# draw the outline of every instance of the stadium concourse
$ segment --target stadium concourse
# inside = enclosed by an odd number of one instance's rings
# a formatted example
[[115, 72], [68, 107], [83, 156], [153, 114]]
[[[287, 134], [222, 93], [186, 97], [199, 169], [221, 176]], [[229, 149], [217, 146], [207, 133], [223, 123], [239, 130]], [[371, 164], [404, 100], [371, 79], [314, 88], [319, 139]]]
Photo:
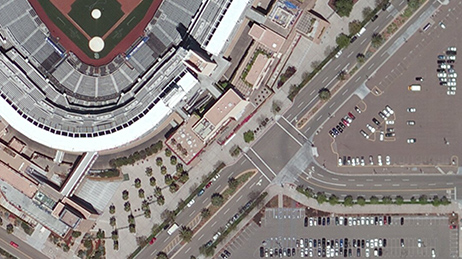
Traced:
[[0, 0], [0, 82], [0, 117], [5, 119], [11, 126], [27, 137], [41, 144], [60, 150], [71, 152], [98, 151], [112, 149], [126, 145], [148, 134], [157, 128], [169, 114], [175, 111], [185, 117], [189, 117], [182, 108], [186, 104], [193, 105], [199, 93], [213, 86], [201, 85], [200, 76], [190, 71], [183, 61], [189, 50], [183, 47], [182, 41], [190, 35], [212, 59], [224, 63], [220, 55], [227, 43], [226, 38], [230, 36], [248, 4], [246, 0], [189, 1], [175, 0], [164, 0], [142, 35], [130, 47], [107, 64], [97, 67], [86, 64], [52, 38], [49, 30], [40, 19], [27, 0]]

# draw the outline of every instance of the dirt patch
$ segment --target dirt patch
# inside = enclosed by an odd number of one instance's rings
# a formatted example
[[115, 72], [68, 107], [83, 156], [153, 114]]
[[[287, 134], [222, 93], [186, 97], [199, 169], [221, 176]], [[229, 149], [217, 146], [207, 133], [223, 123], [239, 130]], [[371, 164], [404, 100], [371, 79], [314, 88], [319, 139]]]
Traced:
[[285, 195], [283, 195], [283, 207], [286, 208], [299, 208], [301, 205], [297, 202], [291, 198]]
[[[128, 14], [132, 12], [138, 5], [142, 0], [118, 0], [118, 1], [121, 5], [121, 10], [126, 14]], [[60, 0], [56, 0], [54, 1], [58, 1]]]
[[261, 226], [261, 219], [263, 218], [264, 214], [264, 209], [260, 210], [253, 218], [254, 223], [256, 223], [260, 228]]
[[68, 14], [71, 10], [72, 9], [71, 7], [75, 0], [50, 0], [53, 5], [64, 14]]
[[275, 196], [267, 203], [265, 207], [270, 208], [277, 208], [278, 206], [278, 195]]

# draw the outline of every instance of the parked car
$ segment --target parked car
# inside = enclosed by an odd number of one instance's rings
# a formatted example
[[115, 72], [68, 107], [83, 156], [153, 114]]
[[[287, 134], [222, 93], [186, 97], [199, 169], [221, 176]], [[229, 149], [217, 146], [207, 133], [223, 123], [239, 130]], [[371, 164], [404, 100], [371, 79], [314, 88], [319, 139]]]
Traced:
[[416, 139], [414, 138], [408, 138], [407, 141], [408, 144], [412, 144], [416, 142]]
[[10, 241], [10, 245], [16, 248], [20, 247], [19, 246], [18, 244], [12, 241]]
[[373, 118], [372, 120], [378, 127], [380, 124], [380, 122], [375, 118]]
[[409, 120], [408, 122], [407, 120], [407, 125], [412, 126], [416, 125], [415, 124], [415, 121], [411, 120]]
[[407, 107], [407, 112], [411, 113], [415, 113], [416, 112], [416, 108], [414, 107], [409, 107], [408, 109]]

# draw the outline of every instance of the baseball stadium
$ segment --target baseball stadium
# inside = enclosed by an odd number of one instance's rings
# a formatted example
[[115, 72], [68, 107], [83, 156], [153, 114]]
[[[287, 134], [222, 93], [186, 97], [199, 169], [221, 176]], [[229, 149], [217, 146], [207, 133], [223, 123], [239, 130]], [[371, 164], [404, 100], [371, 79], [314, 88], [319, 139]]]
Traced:
[[248, 4], [246, 0], [42, 0], [0, 0], [0, 82], [0, 118], [23, 135], [48, 147], [69, 152], [80, 152], [110, 150], [126, 145], [145, 136], [157, 128], [175, 111], [181, 112], [181, 107], [194, 104], [202, 92], [198, 75], [187, 66], [185, 59], [190, 51], [186, 42], [192, 40], [211, 57], [220, 57], [226, 41]]

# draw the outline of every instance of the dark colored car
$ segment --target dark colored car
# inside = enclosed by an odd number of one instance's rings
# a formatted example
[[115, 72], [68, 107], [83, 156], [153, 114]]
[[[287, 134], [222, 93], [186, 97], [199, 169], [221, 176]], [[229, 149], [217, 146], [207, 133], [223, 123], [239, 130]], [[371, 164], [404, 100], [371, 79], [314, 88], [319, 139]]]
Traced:
[[204, 194], [205, 190], [203, 189], [201, 189], [197, 195], [198, 196], [200, 196]]
[[353, 120], [355, 119], [355, 116], [350, 112], [348, 112], [348, 116]]
[[296, 251], [295, 248], [292, 248], [292, 256], [295, 256]]
[[341, 133], [343, 133], [343, 129], [338, 125], [337, 124], [336, 129]]
[[372, 23], [373, 22], [378, 18], [378, 15], [374, 15], [371, 19]]
[[232, 255], [231, 254], [228, 250], [225, 249], [224, 251], [224, 255], [225, 253], [228, 257]]
[[304, 222], [304, 227], [307, 227], [308, 225], [308, 217], [305, 217]]
[[337, 135], [341, 133], [336, 129], [336, 128], [332, 128], [332, 130], [336, 136]]
[[379, 256], [382, 256], [383, 255], [383, 251], [382, 248], [379, 248], [378, 253]]
[[358, 38], [357, 36], [353, 36], [350, 40], [350, 43], [354, 43], [352, 42], [356, 41], [357, 37]]
[[[348, 224], [348, 220], [346, 216], [344, 219], [344, 226], [347, 226]], [[348, 161], [350, 158], [351, 157], [348, 157]]]
[[321, 217], [318, 217], [318, 225], [321, 225], [322, 221]]
[[385, 11], [391, 4], [392, 3], [388, 2], [382, 7], [382, 11]]
[[374, 123], [375, 124], [378, 126], [380, 125], [380, 122], [375, 118], [372, 119], [372, 120]]
[[332, 130], [330, 130], [329, 133], [331, 137], [335, 138], [336, 137]]
[[326, 224], [329, 225], [330, 225], [330, 217], [327, 217], [327, 219]]
[[360, 257], [361, 256], [361, 252], [360, 248], [357, 248], [357, 257]]
[[386, 247], [387, 245], [387, 239], [383, 239], [383, 247]]
[[262, 247], [260, 247], [260, 257], [264, 257], [264, 248]]
[[340, 121], [338, 125], [343, 129], [344, 129], [347, 127], [341, 122]]
[[325, 226], [326, 222], [326, 220], [323, 216], [322, 221], [322, 225]]
[[[387, 132], [389, 133], [385, 133], [385, 137], [394, 137], [395, 135], [395, 133], [393, 132]], [[385, 217], [384, 219], [386, 220]], [[386, 225], [386, 222], [385, 223]]]

